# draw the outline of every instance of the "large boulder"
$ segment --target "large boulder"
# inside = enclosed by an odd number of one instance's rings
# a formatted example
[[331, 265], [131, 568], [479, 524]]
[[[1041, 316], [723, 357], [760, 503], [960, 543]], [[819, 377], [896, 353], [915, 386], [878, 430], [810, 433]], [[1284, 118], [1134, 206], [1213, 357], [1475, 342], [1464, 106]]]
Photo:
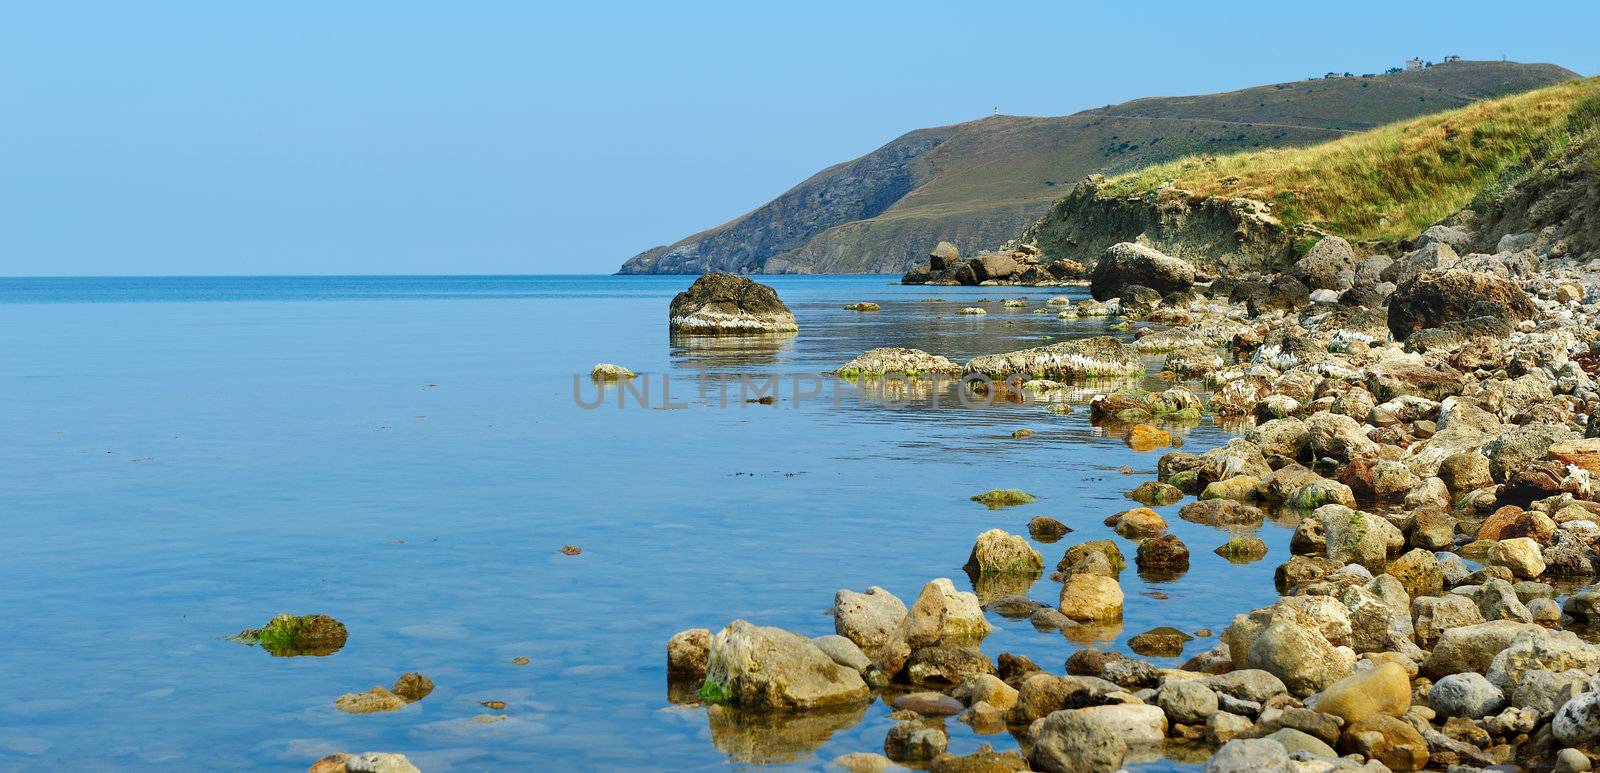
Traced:
[[925, 374], [939, 374], [954, 375], [960, 373], [961, 367], [944, 356], [931, 354], [918, 349], [895, 347], [881, 347], [869, 350], [840, 367], [835, 373], [843, 379], [870, 378], [888, 375], [907, 376], [917, 376]]
[[671, 333], [694, 335], [784, 334], [798, 332], [797, 321], [772, 288], [743, 277], [719, 272], [702, 275], [691, 287], [675, 296], [670, 304], [669, 325]]
[[1079, 622], [1092, 621], [1119, 620], [1122, 614], [1124, 595], [1118, 582], [1115, 578], [1089, 573], [1077, 573], [1068, 577], [1061, 590], [1059, 600], [1059, 610], [1068, 617]]
[[1431, 678], [1438, 679], [1451, 674], [1472, 671], [1483, 673], [1502, 650], [1506, 649], [1519, 634], [1530, 631], [1542, 631], [1538, 625], [1507, 620], [1494, 620], [1445, 630], [1439, 636], [1436, 646], [1421, 667], [1422, 672]]
[[1139, 244], [1123, 242], [1111, 246], [1104, 252], [1094, 268], [1091, 277], [1091, 292], [1096, 301], [1120, 297], [1127, 285], [1138, 285], [1150, 288], [1163, 295], [1192, 287], [1195, 279], [1194, 267], [1186, 261], [1166, 255], [1152, 248]]
[[887, 590], [873, 585], [864, 594], [844, 589], [837, 591], [833, 610], [836, 633], [849, 639], [864, 650], [872, 652], [883, 646], [899, 629], [907, 614], [907, 609], [903, 602]]
[[1040, 720], [1034, 744], [1029, 751], [1028, 761], [1035, 769], [1049, 773], [1108, 773], [1120, 768], [1129, 750], [1129, 744], [1116, 727], [1100, 721], [1094, 716], [1081, 709], [1067, 709], [1054, 712]]
[[1380, 713], [1395, 716], [1402, 716], [1411, 705], [1411, 687], [1407, 670], [1394, 662], [1386, 661], [1372, 667], [1360, 670], [1332, 684], [1308, 702], [1308, 706], [1319, 712], [1339, 717], [1348, 725]]
[[857, 671], [840, 665], [806, 637], [774, 627], [760, 627], [743, 620], [734, 620], [712, 638], [705, 684], [701, 696], [710, 703], [730, 703], [753, 709], [796, 710], [865, 702], [872, 694]]
[[904, 638], [913, 648], [941, 644], [977, 644], [994, 630], [986, 619], [978, 599], [974, 593], [957, 591], [950, 579], [938, 578], [926, 584], [905, 617]]
[[1356, 267], [1359, 261], [1353, 248], [1344, 238], [1330, 235], [1318, 241], [1305, 256], [1294, 265], [1293, 272], [1311, 290], [1323, 289], [1340, 290], [1350, 287], [1353, 283]]
[[1205, 766], [1204, 773], [1289, 773], [1298, 769], [1291, 762], [1286, 749], [1278, 740], [1266, 738], [1252, 739], [1233, 739], [1224, 744]]
[[1400, 284], [1389, 300], [1389, 328], [1395, 339], [1402, 340], [1418, 330], [1487, 315], [1517, 322], [1536, 317], [1537, 311], [1528, 296], [1516, 282], [1504, 278], [1458, 269], [1448, 269], [1440, 271], [1426, 271]]
[[991, 529], [978, 536], [965, 567], [968, 572], [977, 574], [998, 573], [1038, 574], [1043, 571], [1044, 559], [1023, 537], [1010, 534], [1000, 529]]
[[1319, 507], [1312, 515], [1324, 525], [1327, 557], [1342, 564], [1358, 563], [1373, 571], [1383, 571], [1389, 554], [1403, 548], [1405, 541], [1403, 532], [1380, 516], [1353, 510], [1341, 505], [1330, 504]]
[[960, 259], [958, 247], [947, 241], [940, 241], [929, 255], [929, 265], [932, 271], [941, 272], [952, 267]]

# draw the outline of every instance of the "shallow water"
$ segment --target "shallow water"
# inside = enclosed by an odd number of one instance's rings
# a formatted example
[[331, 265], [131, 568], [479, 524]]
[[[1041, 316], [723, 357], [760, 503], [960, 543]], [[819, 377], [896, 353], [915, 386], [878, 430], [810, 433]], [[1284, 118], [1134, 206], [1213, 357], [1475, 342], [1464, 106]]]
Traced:
[[[1136, 453], [1089, 423], [1086, 409], [1058, 416], [1036, 405], [961, 405], [953, 391], [893, 405], [793, 391], [872, 346], [914, 346], [960, 359], [1104, 331], [1105, 320], [1070, 322], [1031, 312], [1060, 289], [901, 287], [882, 277], [771, 277], [803, 330], [791, 340], [731, 344], [668, 340], [665, 307], [691, 277], [0, 279], [0, 397], [5, 405], [0, 453], [0, 616], [10, 623], [0, 641], [0, 768], [165, 769], [185, 759], [233, 770], [300, 770], [330, 751], [401, 750], [426, 771], [547, 766], [582, 769], [784, 766], [811, 770], [843, 752], [879, 751], [890, 722], [884, 705], [784, 724], [669, 703], [663, 643], [675, 631], [743, 618], [816, 636], [830, 632], [833, 591], [881, 584], [909, 603], [926, 580], [946, 576], [971, 589], [961, 567], [976, 535], [991, 527], [1024, 534], [1029, 517], [1048, 513], [1077, 530], [1056, 545], [1037, 544], [1051, 567], [1076, 540], [1114, 538], [1103, 518], [1134, 505], [1121, 494], [1151, 476], [1160, 452]], [[1233, 615], [1273, 600], [1272, 569], [1287, 556], [1288, 528], [1266, 524], [1267, 560], [1235, 567], [1210, 552], [1230, 534], [1177, 520], [1176, 506], [1159, 508], [1193, 552], [1189, 573], [1161, 583], [1125, 570], [1126, 618], [1100, 645], [1124, 650], [1128, 637], [1161, 624], [1220, 632]], [[331, 657], [280, 658], [224, 638], [282, 612], [331, 614], [350, 626], [349, 645]], [[577, 405], [573, 379], [603, 360], [645, 373], [653, 408]], [[429, 698], [393, 714], [346, 716], [332, 702], [414, 669], [438, 682]], [[996, 616], [984, 652], [1022, 652], [1054, 672], [1083, 643]], [[781, 375], [776, 406], [696, 390], [699, 376]], [[1035, 505], [990, 511], [967, 497], [997, 487], [1021, 487], [1041, 496]], [[982, 737], [951, 719], [951, 751], [1016, 747], [1009, 735]], [[1227, 436], [1208, 422], [1185, 432], [1193, 451], [1220, 444]], [[949, 313], [982, 297], [994, 299], [983, 318]], [[1052, 603], [1060, 585], [1041, 578], [1029, 595]], [[880, 314], [842, 310], [858, 299], [882, 303]], [[1030, 297], [1034, 308], [1003, 309], [1000, 297]], [[663, 376], [681, 408], [661, 410]], [[1215, 637], [1191, 641], [1185, 656], [1212, 646]]]

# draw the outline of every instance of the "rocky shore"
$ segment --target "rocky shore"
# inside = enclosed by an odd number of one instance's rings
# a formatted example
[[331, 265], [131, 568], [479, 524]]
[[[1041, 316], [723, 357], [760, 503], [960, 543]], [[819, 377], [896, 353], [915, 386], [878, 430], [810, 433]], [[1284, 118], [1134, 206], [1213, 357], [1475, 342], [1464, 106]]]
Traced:
[[[1049, 633], [1120, 620], [1125, 599], [1118, 577], [1130, 561], [1144, 571], [1187, 571], [1190, 550], [1152, 509], [1104, 513], [1106, 530], [1139, 542], [1135, 556], [1124, 556], [1114, 542], [1086, 533], [1051, 566], [1026, 538], [997, 528], [977, 535], [966, 565], [977, 595], [935, 578], [908, 604], [882, 588], [835, 593], [832, 633], [813, 637], [746, 622], [680, 632], [667, 643], [669, 676], [714, 710], [746, 717], [851, 711], [884, 699], [896, 721], [881, 745], [832, 760], [838, 768], [863, 772], [898, 765], [941, 771], [1105, 771], [1160, 756], [1203, 761], [1208, 771], [1588, 770], [1600, 749], [1600, 648], [1589, 641], [1600, 603], [1594, 581], [1600, 545], [1600, 388], [1595, 383], [1600, 303], [1595, 273], [1560, 229], [1500, 235], [1493, 252], [1466, 252], [1484, 237], [1459, 218], [1427, 230], [1404, 255], [1362, 255], [1337, 236], [1324, 238], [1281, 274], [1217, 278], [1147, 246], [1112, 244], [1089, 275], [1094, 298], [1063, 309], [1063, 316], [1117, 316], [1132, 326], [1132, 340], [1089, 339], [976, 358], [960, 370], [1033, 388], [1142, 372], [1148, 357], [1161, 357], [1166, 391], [1108, 390], [1087, 405], [1094, 420], [1138, 449], [1164, 449], [1162, 422], [1206, 414], [1240, 435], [1215, 449], [1169, 450], [1129, 497], [1149, 506], [1189, 500], [1178, 517], [1218, 528], [1218, 552], [1238, 561], [1261, 560], [1267, 547], [1250, 533], [1267, 521], [1295, 529], [1290, 551], [1275, 571], [1279, 601], [1235, 616], [1214, 647], [1168, 669], [1140, 658], [1176, 656], [1192, 634], [1165, 625], [1130, 638], [1131, 656], [1082, 648], [1055, 664], [979, 649], [991, 629], [985, 612], [1025, 619]], [[941, 257], [926, 281], [1016, 281], [1048, 270], [1013, 259]], [[871, 351], [844, 369], [859, 378], [899, 370], [954, 371], [957, 365], [934, 354], [901, 349]], [[1016, 749], [950, 755], [945, 722], [950, 718], [1014, 737]], [[1060, 590], [1054, 606], [1006, 593], [1050, 571]], [[1068, 531], [1055, 522], [1025, 525], [1034, 535]]]

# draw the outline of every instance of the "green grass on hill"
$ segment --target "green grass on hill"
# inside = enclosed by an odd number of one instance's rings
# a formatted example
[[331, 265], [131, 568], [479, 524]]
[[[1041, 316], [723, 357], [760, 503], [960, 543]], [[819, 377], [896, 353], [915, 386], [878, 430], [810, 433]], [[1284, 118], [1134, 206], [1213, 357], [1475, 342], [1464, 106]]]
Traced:
[[1309, 147], [1260, 150], [1217, 156], [1197, 156], [1150, 167], [1113, 179], [1105, 195], [1132, 195], [1169, 186], [1190, 192], [1192, 199], [1241, 196], [1269, 202], [1286, 226], [1309, 224], [1358, 241], [1407, 239], [1469, 204], [1519, 169], [1531, 168], [1600, 128], [1600, 78], [1577, 80], [1513, 96], [1479, 102], [1457, 109], [1386, 126]]

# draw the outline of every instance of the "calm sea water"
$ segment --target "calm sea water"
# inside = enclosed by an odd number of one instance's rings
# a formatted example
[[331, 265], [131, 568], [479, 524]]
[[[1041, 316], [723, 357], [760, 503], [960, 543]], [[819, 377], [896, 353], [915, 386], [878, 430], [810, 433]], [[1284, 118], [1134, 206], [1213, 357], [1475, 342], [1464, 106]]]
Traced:
[[[400, 750], [426, 770], [818, 767], [839, 753], [879, 750], [890, 722], [886, 707], [800, 723], [722, 720], [668, 700], [663, 643], [675, 631], [745, 619], [815, 635], [833, 632], [828, 612], [835, 589], [883, 585], [909, 602], [928, 579], [945, 576], [970, 589], [961, 567], [976, 535], [991, 527], [1024, 534], [1031, 515], [1051, 514], [1078, 530], [1057, 545], [1038, 545], [1051, 566], [1074, 540], [1114, 537], [1101, 519], [1133, 505], [1121, 494], [1151, 476], [1160, 452], [1136, 453], [1089, 423], [1086, 409], [1062, 417], [1035, 406], [963, 406], [921, 398], [900, 409], [852, 400], [795, 398], [786, 382], [774, 407], [697, 394], [699, 375], [817, 375], [874, 346], [915, 346], [959, 359], [1102, 332], [1104, 322], [1071, 322], [999, 305], [1001, 288], [904, 288], [879, 277], [771, 277], [803, 331], [783, 343], [694, 345], [668, 340], [666, 304], [690, 277], [299, 278], [0, 279], [0, 418], [0, 620], [0, 768], [300, 770], [330, 751]], [[1193, 569], [1165, 583], [1125, 572], [1126, 620], [1098, 646], [1124, 649], [1128, 637], [1158, 625], [1220, 631], [1235, 613], [1272, 601], [1271, 569], [1287, 555], [1288, 530], [1267, 524], [1268, 560], [1236, 567], [1210, 553], [1230, 535], [1180, 521], [1174, 507], [1160, 508], [1193, 551]], [[281, 612], [333, 614], [350, 627], [349, 645], [331, 657], [280, 658], [224, 638]], [[680, 409], [580, 407], [573, 379], [603, 360], [645, 373], [656, 406], [664, 376]], [[336, 712], [333, 699], [417, 670], [438, 682], [432, 696], [397, 713], [356, 716]], [[1053, 671], [1082, 643], [998, 617], [985, 652], [1022, 652]], [[1040, 496], [1036, 505], [990, 512], [967, 497], [994, 487], [1022, 487]], [[1016, 746], [1010, 736], [981, 737], [952, 719], [952, 751]], [[1209, 448], [1227, 437], [1208, 423], [1185, 432], [1191, 448]], [[949, 313], [981, 297], [994, 298], [983, 318]], [[1029, 594], [1052, 603], [1060, 586], [1043, 578]], [[858, 299], [882, 303], [877, 315], [842, 310]], [[1053, 291], [1006, 288], [1039, 306]]]

